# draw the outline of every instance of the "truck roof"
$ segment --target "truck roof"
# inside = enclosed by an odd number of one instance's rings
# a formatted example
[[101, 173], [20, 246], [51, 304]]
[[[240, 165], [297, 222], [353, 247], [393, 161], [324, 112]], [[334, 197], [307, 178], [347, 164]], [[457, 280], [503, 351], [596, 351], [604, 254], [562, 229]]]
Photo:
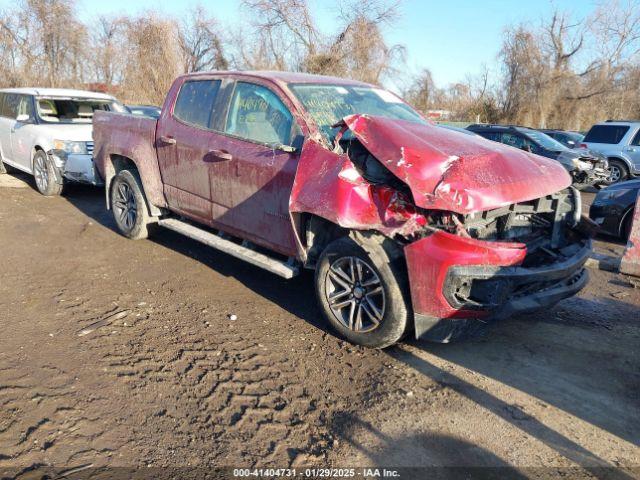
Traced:
[[300, 83], [327, 84], [352, 85], [357, 86], [372, 86], [364, 82], [338, 77], [311, 74], [296, 72], [272, 71], [210, 71], [208, 72], [200, 72], [187, 74], [184, 76], [191, 77], [214, 74], [233, 76], [239, 76], [258, 78], [274, 81], [281, 84]]
[[12, 88], [0, 89], [0, 92], [13, 93], [40, 96], [63, 97], [72, 97], [91, 98], [108, 100], [112, 100], [114, 98], [109, 95], [101, 93], [74, 89], [49, 88], [31, 87], [24, 87], [22, 88]]

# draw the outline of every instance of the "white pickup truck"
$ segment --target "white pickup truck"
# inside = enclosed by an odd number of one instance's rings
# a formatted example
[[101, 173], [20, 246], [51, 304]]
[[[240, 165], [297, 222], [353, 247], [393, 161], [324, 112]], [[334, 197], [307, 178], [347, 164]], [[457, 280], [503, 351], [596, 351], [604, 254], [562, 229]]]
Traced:
[[42, 194], [47, 196], [61, 194], [65, 181], [71, 181], [97, 185], [101, 185], [102, 181], [96, 171], [93, 161], [92, 119], [95, 110], [125, 112], [125, 107], [118, 103], [114, 97], [104, 94], [78, 90], [41, 88], [0, 89], [0, 172], [4, 171], [3, 164], [34, 175], [37, 188]]

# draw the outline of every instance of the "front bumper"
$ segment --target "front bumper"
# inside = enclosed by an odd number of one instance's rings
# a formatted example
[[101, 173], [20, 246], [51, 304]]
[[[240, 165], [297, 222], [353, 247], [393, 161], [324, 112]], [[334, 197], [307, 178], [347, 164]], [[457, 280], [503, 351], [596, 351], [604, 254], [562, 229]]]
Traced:
[[609, 172], [605, 168], [601, 167], [596, 167], [589, 170], [573, 170], [571, 173], [574, 183], [587, 186], [591, 186], [603, 183], [606, 183], [609, 177]]
[[504, 318], [517, 313], [531, 312], [552, 305], [565, 298], [572, 296], [584, 287], [588, 280], [588, 273], [583, 267], [591, 251], [591, 241], [586, 239], [574, 248], [570, 256], [562, 261], [539, 267], [519, 267], [527, 251], [522, 245], [466, 239], [443, 232], [437, 232], [430, 236], [408, 245], [405, 249], [415, 321], [416, 337], [429, 338], [429, 332], [436, 331], [444, 322], [465, 323], [471, 321], [487, 322]]
[[98, 186], [105, 185], [97, 170], [92, 155], [86, 154], [68, 154], [63, 156], [51, 151], [50, 154], [59, 170], [61, 176], [70, 181]]

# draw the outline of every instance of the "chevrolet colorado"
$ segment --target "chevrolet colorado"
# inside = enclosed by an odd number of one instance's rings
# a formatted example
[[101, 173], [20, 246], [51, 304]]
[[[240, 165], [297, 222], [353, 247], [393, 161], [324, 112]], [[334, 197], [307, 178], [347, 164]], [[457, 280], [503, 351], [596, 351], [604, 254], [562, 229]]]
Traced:
[[100, 111], [94, 114], [95, 161], [106, 187], [106, 199], [120, 233], [133, 239], [145, 238], [154, 227], [169, 228], [289, 279], [303, 268], [315, 269], [315, 293], [324, 316], [338, 333], [357, 344], [380, 348], [392, 345], [412, 331], [416, 337], [442, 342], [459, 339], [504, 316], [548, 307], [578, 292], [589, 279], [584, 264], [590, 252], [589, 226], [581, 215], [580, 194], [572, 187], [570, 175], [558, 162], [469, 135], [437, 128], [394, 94], [366, 83], [337, 78], [284, 72], [210, 72], [183, 75], [173, 82], [158, 119]]

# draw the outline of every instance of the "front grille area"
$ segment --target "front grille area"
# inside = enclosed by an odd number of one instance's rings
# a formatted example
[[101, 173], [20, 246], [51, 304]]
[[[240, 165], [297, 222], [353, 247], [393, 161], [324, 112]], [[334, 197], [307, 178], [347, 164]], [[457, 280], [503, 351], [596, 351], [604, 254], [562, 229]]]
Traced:
[[86, 150], [88, 154], [93, 155], [94, 147], [94, 142], [92, 141], [90, 142], [86, 142]]
[[464, 217], [463, 224], [470, 237], [481, 240], [494, 241], [520, 242], [526, 244], [528, 257], [541, 250], [551, 257], [555, 255], [574, 240], [569, 233], [569, 227], [574, 226], [579, 219], [579, 212], [575, 212], [580, 208], [579, 193], [574, 189], [571, 188], [533, 200], [513, 204], [497, 209], [481, 212], [475, 212]]

